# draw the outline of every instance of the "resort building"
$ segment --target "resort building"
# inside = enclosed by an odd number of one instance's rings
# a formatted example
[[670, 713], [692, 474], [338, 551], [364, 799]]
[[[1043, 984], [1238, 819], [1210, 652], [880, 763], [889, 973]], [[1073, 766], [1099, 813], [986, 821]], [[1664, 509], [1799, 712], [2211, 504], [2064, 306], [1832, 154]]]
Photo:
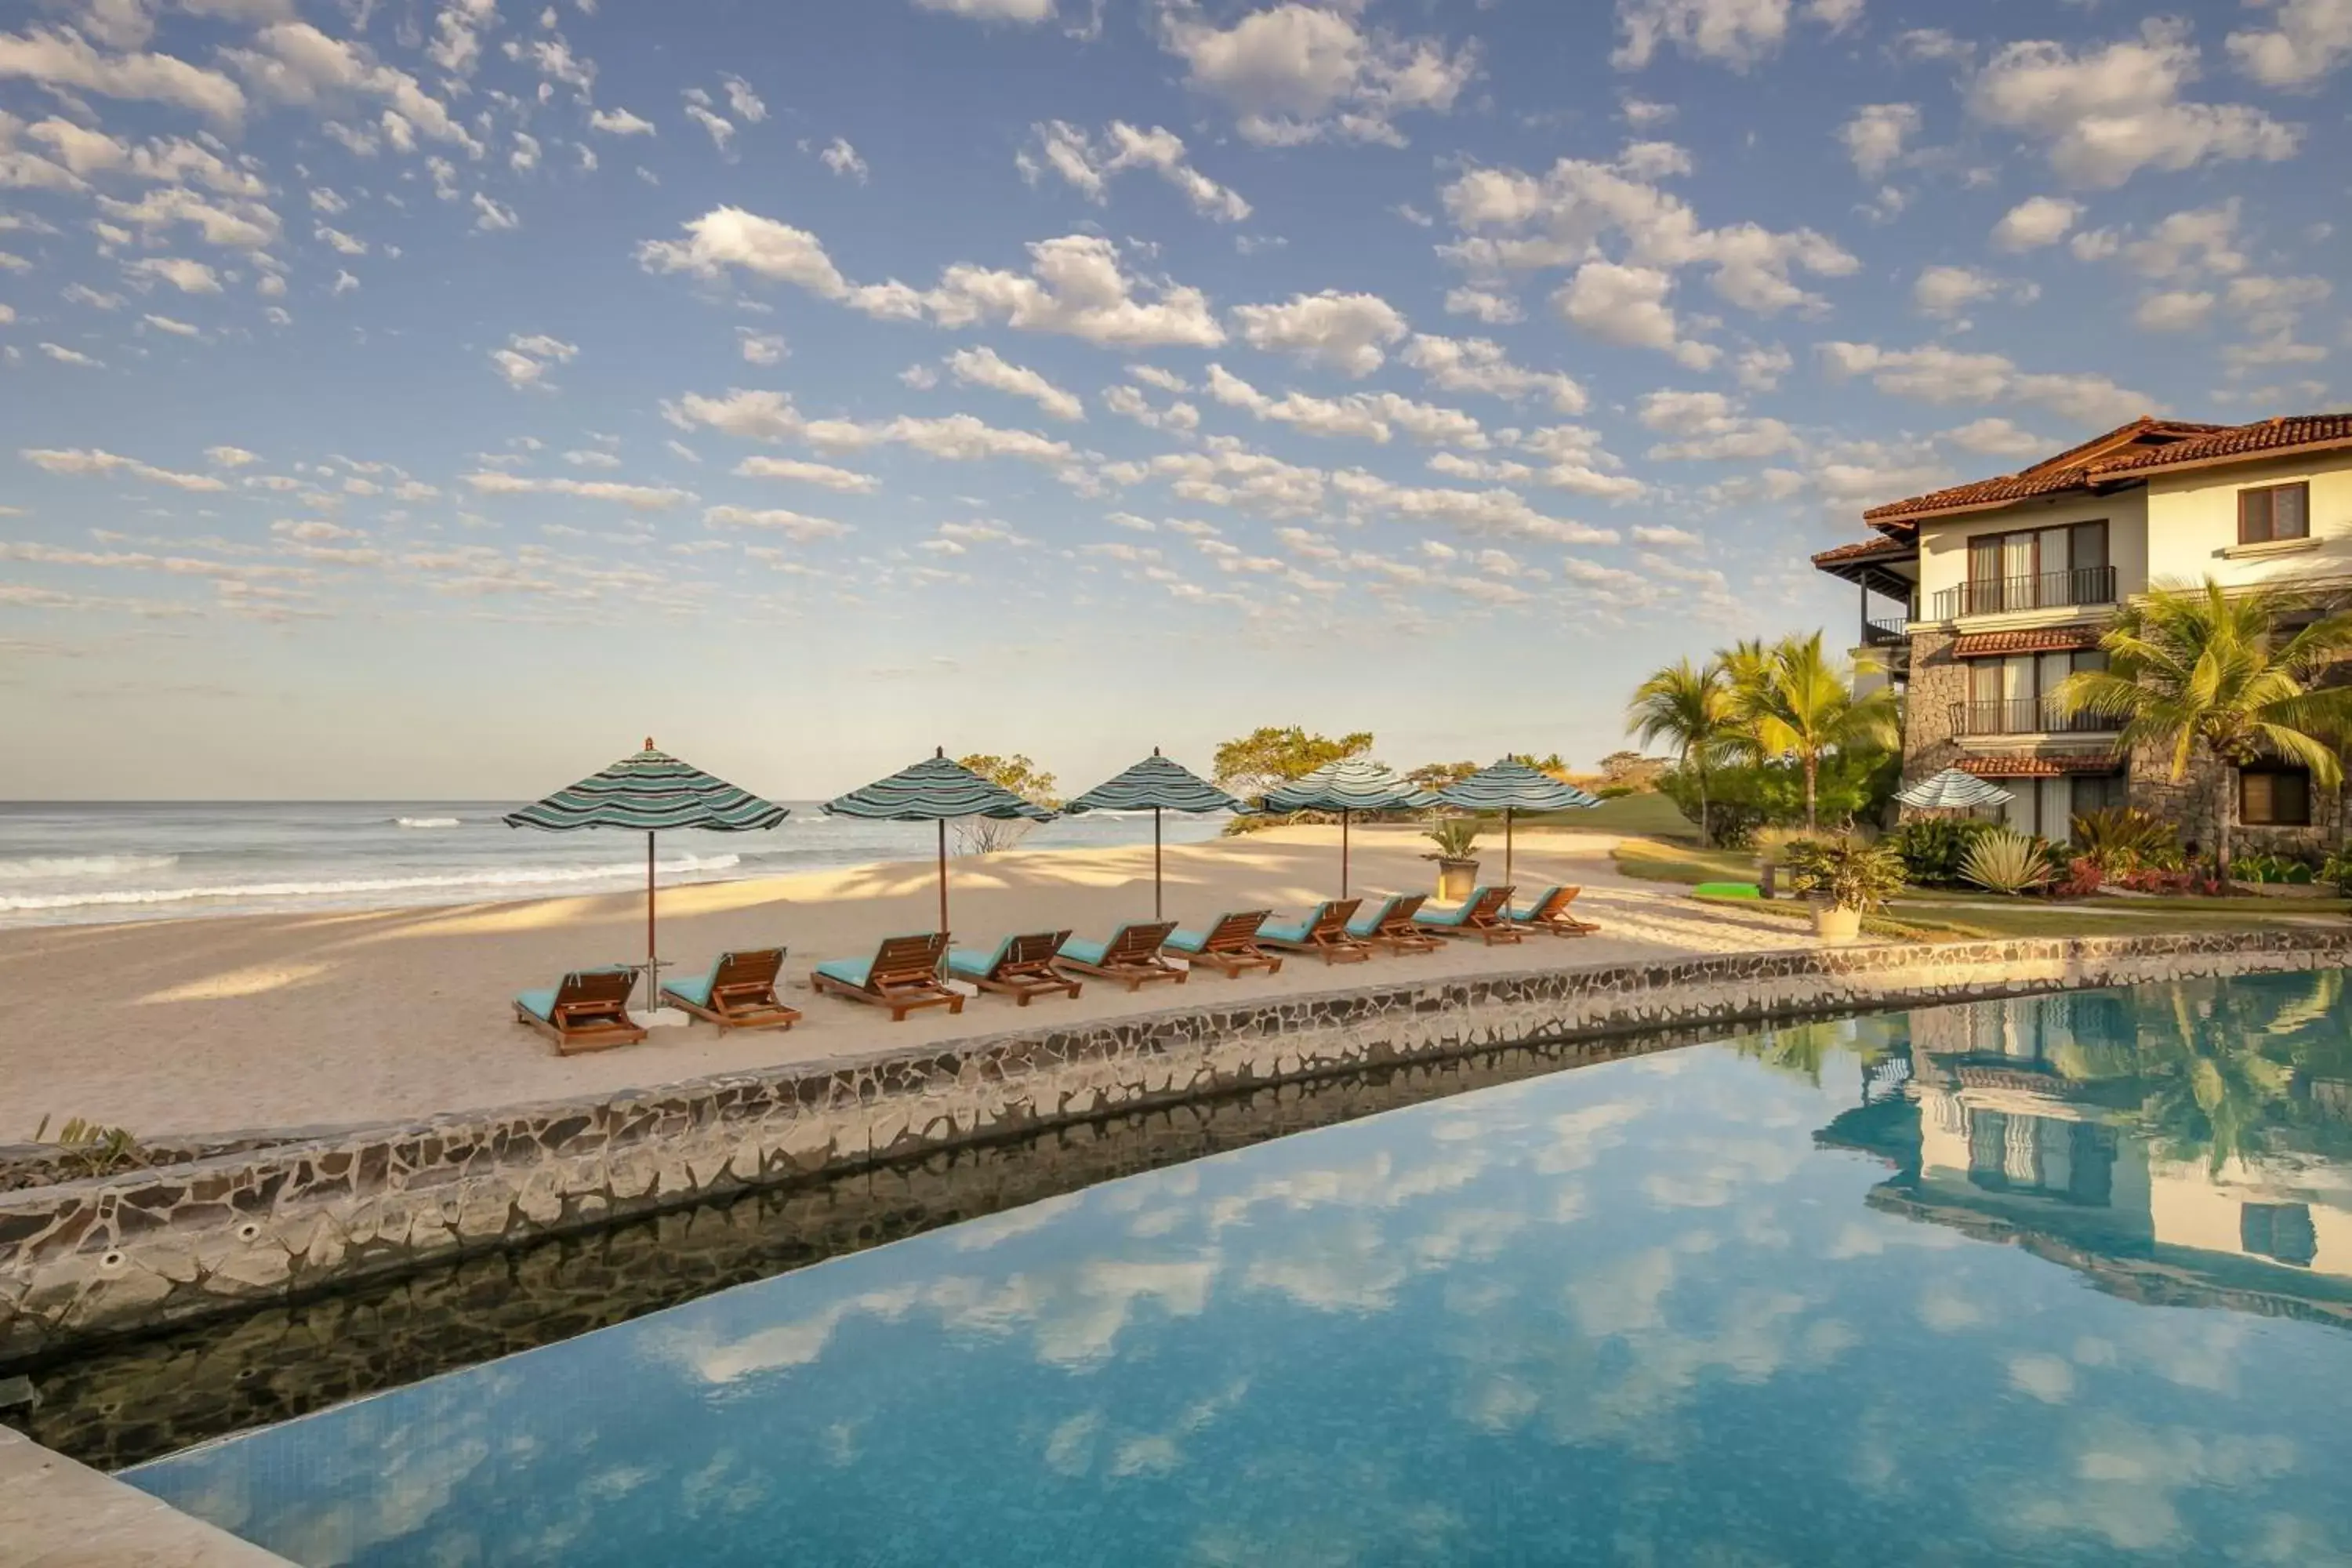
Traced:
[[[1860, 587], [1863, 648], [1906, 690], [1905, 777], [1914, 781], [1951, 766], [2004, 782], [2016, 797], [2004, 812], [2017, 828], [2063, 837], [2074, 814], [2125, 804], [2176, 820], [2186, 841], [2212, 842], [2210, 773], [2194, 770], [2176, 786], [2168, 755], [2147, 748], [2127, 755], [2110, 720], [2060, 717], [2048, 699], [2065, 676], [2103, 660], [2097, 641], [2117, 608], [2155, 583], [2217, 580], [2230, 587], [2286, 582], [2320, 598], [2352, 594], [2352, 414], [2218, 426], [2144, 417], [2016, 472], [1879, 505], [1864, 513], [1875, 537], [1815, 554], [1816, 567]], [[2316, 791], [2302, 769], [2256, 766], [2242, 772], [2233, 832], [2245, 848], [2313, 852], [2337, 843], [2339, 800]]]

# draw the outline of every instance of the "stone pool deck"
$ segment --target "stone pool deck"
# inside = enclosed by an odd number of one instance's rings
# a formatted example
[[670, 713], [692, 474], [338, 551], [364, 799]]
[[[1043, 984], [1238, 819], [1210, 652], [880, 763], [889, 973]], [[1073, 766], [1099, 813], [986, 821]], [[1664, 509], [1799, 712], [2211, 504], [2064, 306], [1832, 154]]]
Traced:
[[2292, 931], [1872, 945], [1438, 977], [1055, 1025], [1048, 1015], [1013, 1032], [697, 1079], [662, 1088], [325, 1132], [237, 1134], [174, 1163], [0, 1191], [0, 1369], [53, 1360], [104, 1338], [249, 1309], [797, 1178], [867, 1168], [1123, 1112], [1387, 1064], [1448, 1058], [1507, 1045], [2218, 974], [2330, 967], [2352, 963], [2352, 931]]
[[0, 1426], [0, 1563], [10, 1568], [291, 1568], [287, 1560], [179, 1511], [152, 1497], [38, 1446], [5, 1426]]

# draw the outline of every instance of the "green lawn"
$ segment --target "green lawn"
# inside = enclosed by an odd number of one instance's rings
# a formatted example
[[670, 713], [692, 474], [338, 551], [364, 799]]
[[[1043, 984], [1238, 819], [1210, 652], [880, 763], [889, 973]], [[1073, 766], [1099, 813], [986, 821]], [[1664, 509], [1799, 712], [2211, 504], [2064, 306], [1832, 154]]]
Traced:
[[1519, 825], [1554, 826], [1598, 832], [1643, 835], [1658, 837], [1695, 837], [1696, 828], [1664, 795], [1653, 792], [1636, 794], [1602, 801], [1597, 807], [1554, 813], [1521, 813], [1515, 819]]
[[1715, 881], [1756, 882], [1759, 875], [1753, 852], [1743, 850], [1704, 849], [1692, 843], [1664, 843], [1649, 839], [1633, 838], [1622, 841], [1612, 853], [1617, 869], [1623, 875], [1640, 879], [1692, 885]]

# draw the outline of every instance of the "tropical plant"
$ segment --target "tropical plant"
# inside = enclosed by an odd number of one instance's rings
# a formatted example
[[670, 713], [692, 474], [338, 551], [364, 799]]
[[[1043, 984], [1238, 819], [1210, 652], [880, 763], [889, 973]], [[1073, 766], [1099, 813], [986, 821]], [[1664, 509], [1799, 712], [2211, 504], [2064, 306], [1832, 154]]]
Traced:
[[2052, 875], [2045, 847], [2040, 840], [2001, 826], [1979, 835], [1964, 851], [1960, 875], [1965, 881], [1996, 893], [2015, 896], [2044, 886]]
[[2097, 809], [2074, 815], [2070, 825], [2071, 842], [2078, 855], [2095, 860], [2105, 873], [2122, 873], [2146, 867], [2168, 868], [2179, 865], [2181, 856], [2177, 827], [2163, 818], [2130, 807]]
[[1734, 684], [1733, 714], [1748, 731], [1748, 742], [1759, 756], [1788, 756], [1795, 761], [1803, 778], [1806, 829], [1818, 829], [1819, 773], [1825, 755], [1846, 749], [1886, 751], [1896, 745], [1899, 707], [1890, 687], [1882, 686], [1857, 696], [1850, 671], [1824, 652], [1821, 633], [1789, 638], [1773, 647], [1746, 685]]
[[[62, 1168], [77, 1177], [99, 1176], [140, 1164], [142, 1156], [135, 1135], [125, 1128], [103, 1125], [79, 1117], [71, 1118], [60, 1128], [57, 1142]], [[33, 1137], [36, 1143], [43, 1142], [50, 1118], [44, 1116]]]
[[1423, 764], [1401, 775], [1405, 782], [1423, 790], [1434, 791], [1449, 787], [1478, 772], [1478, 764], [1472, 762]]
[[2063, 876], [2057, 876], [2051, 885], [2052, 897], [2062, 899], [2086, 898], [2097, 893], [2105, 883], [2105, 873], [2098, 861], [2086, 856], [2076, 855], [2069, 859]]
[[1905, 886], [1903, 861], [1885, 840], [1870, 841], [1857, 834], [1847, 833], [1793, 840], [1780, 852], [1791, 889], [1801, 894], [1822, 894], [1834, 908], [1869, 912], [1878, 910]]
[[2309, 608], [2304, 599], [2270, 586], [2231, 593], [2210, 576], [2200, 584], [2161, 583], [2121, 612], [2101, 639], [2109, 668], [2076, 672], [2057, 687], [2052, 700], [2061, 715], [2094, 714], [2121, 721], [2121, 745], [2159, 745], [2171, 752], [2170, 778], [2178, 784], [2200, 752], [2216, 760], [2213, 801], [2219, 874], [2228, 879], [2239, 769], [2271, 757], [2306, 768], [2315, 784], [2333, 789], [2343, 778], [2336, 746], [2352, 734], [2352, 688], [2320, 686], [2322, 674], [2352, 646], [2352, 613], [2329, 613], [2289, 632], [2289, 620]]
[[1293, 726], [1286, 728], [1264, 727], [1219, 745], [1213, 756], [1213, 773], [1218, 786], [1249, 799], [1314, 772], [1317, 768], [1369, 752], [1374, 742], [1371, 732], [1352, 732], [1334, 739]]
[[1541, 773], [1556, 775], [1565, 773], [1569, 766], [1561, 754], [1556, 751], [1546, 756], [1538, 757], [1532, 753], [1510, 752], [1506, 759]]
[[2336, 886], [2341, 891], [2352, 887], [2352, 850], [2338, 849], [2328, 856], [2318, 871], [2318, 880]]
[[1628, 712], [1628, 731], [1645, 745], [1665, 742], [1675, 749], [1679, 767], [1695, 780], [1696, 812], [1693, 819], [1699, 827], [1703, 846], [1716, 842], [1707, 797], [1708, 770], [1729, 751], [1738, 732], [1730, 688], [1718, 660], [1695, 665], [1686, 657], [1654, 672], [1637, 688]]
[[1475, 818], [1468, 816], [1445, 816], [1433, 815], [1423, 836], [1437, 846], [1436, 852], [1423, 858], [1461, 861], [1473, 859], [1480, 827]]
[[[1061, 804], [1054, 794], [1057, 781], [1053, 773], [1039, 769], [1026, 755], [1001, 756], [977, 752], [956, 759], [959, 765], [1034, 804], [1051, 809]], [[1032, 819], [973, 816], [956, 819], [951, 826], [958, 841], [958, 854], [985, 856], [1013, 847], [1036, 826]]]
[[1918, 816], [1903, 823], [1889, 837], [1912, 882], [1924, 886], [1948, 886], [1960, 882], [1962, 864], [1969, 847], [1994, 826], [1983, 819]]

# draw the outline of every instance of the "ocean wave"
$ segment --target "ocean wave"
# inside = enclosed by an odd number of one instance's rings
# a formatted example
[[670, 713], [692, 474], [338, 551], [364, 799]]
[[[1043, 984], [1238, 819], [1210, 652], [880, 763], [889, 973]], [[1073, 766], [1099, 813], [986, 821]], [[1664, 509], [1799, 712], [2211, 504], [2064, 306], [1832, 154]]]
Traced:
[[401, 828], [416, 829], [446, 828], [461, 826], [461, 819], [455, 817], [403, 817], [394, 818], [394, 825]]
[[0, 880], [117, 876], [168, 869], [178, 863], [178, 855], [110, 855], [41, 857], [0, 860]]
[[[94, 907], [170, 905], [205, 900], [247, 900], [347, 897], [354, 895], [477, 889], [492, 891], [634, 879], [640, 868], [626, 864], [608, 867], [532, 868], [408, 877], [98, 890], [80, 893], [18, 895], [0, 895], [0, 912], [36, 912]], [[670, 874], [729, 870], [740, 865], [739, 856], [730, 853], [707, 856], [686, 856], [657, 862], [656, 872]]]

